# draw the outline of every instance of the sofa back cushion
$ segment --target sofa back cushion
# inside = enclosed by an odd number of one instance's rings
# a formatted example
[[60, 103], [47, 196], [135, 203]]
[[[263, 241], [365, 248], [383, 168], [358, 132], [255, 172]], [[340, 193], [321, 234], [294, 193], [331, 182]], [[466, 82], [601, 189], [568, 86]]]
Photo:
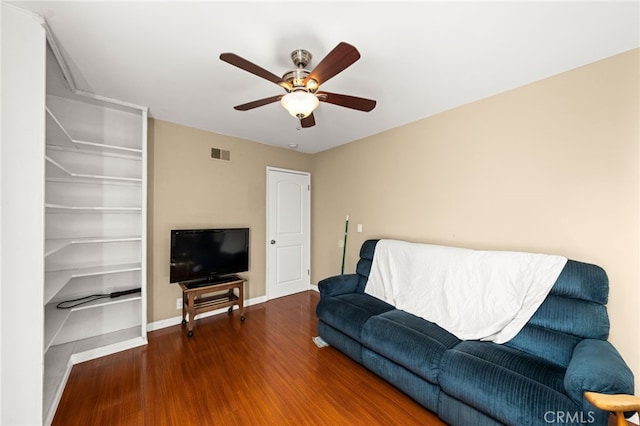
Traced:
[[360, 258], [357, 264], [356, 271], [359, 281], [357, 289], [358, 292], [363, 293], [368, 279], [371, 268], [375, 250], [375, 246], [379, 240], [367, 240], [362, 244], [360, 251]]
[[604, 270], [596, 265], [569, 260], [543, 303], [522, 330], [511, 340], [506, 345], [522, 350], [564, 367], [568, 365], [573, 349], [578, 342], [585, 338], [607, 340], [609, 332], [609, 322], [606, 305], [608, 298], [608, 279]]
[[[609, 332], [609, 322], [606, 306], [608, 295], [608, 279], [604, 270], [595, 265], [569, 260], [559, 276], [546, 299], [529, 321], [517, 335], [505, 345], [521, 350], [563, 367], [568, 365], [574, 346], [584, 338], [590, 338], [606, 340]], [[358, 292], [363, 292], [366, 285], [378, 240], [367, 240], [362, 245], [356, 271], [359, 277]]]

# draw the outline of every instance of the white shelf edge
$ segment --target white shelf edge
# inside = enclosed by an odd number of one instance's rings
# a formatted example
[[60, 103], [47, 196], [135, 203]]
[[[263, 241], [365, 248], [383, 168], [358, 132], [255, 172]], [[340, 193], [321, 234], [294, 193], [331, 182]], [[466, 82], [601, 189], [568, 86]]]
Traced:
[[45, 160], [63, 172], [67, 175], [71, 177], [80, 178], [102, 180], [114, 180], [119, 181], [138, 182], [142, 182], [142, 178], [122, 177], [103, 175], [98, 175], [84, 174], [72, 172], [49, 157], [45, 155]]
[[129, 242], [140, 241], [142, 240], [141, 236], [133, 236], [129, 237], [93, 237], [71, 238], [67, 238], [45, 239], [45, 257], [46, 257], [71, 245], [82, 244], [101, 244], [112, 243]]
[[130, 152], [142, 154], [142, 149], [113, 145], [99, 143], [72, 139], [74, 144], [82, 146], [98, 148], [98, 149], [111, 150], [123, 152]]
[[[133, 161], [141, 161], [142, 157], [142, 153], [133, 151], [134, 152], [111, 152], [103, 151], [92, 149], [84, 149], [80, 147], [77, 148], [73, 147], [64, 146], [46, 143], [45, 147], [50, 150], [86, 155], [114, 158], [126, 159]], [[130, 148], [136, 150], [138, 148]]]
[[69, 134], [64, 127], [50, 109], [46, 106], [45, 105], [45, 110], [47, 114], [53, 121], [57, 127], [61, 130], [63, 134], [66, 138], [69, 143], [72, 144], [72, 147], [78, 148], [73, 139]]
[[98, 181], [95, 179], [90, 179], [74, 177], [61, 177], [45, 176], [45, 182], [52, 182], [74, 184], [100, 185], [103, 186], [107, 185], [112, 186], [124, 186], [141, 187], [142, 182], [118, 181], [110, 180], [106, 180]]
[[61, 165], [54, 160], [49, 157], [50, 156], [45, 155], [45, 161], [48, 162], [62, 171], [66, 174], [70, 176], [74, 175], [71, 172]]
[[68, 206], [59, 204], [49, 203], [45, 203], [45, 208], [54, 211], [74, 211], [97, 212], [126, 212], [137, 213], [142, 211], [142, 207], [117, 207], [95, 206]]
[[105, 266], [89, 267], [58, 271], [45, 271], [44, 301], [47, 305], [63, 287], [70, 281], [75, 278], [104, 275], [137, 271], [141, 271], [142, 267], [141, 263], [132, 263], [128, 264], [110, 265]]
[[44, 330], [44, 353], [46, 354], [66, 321], [71, 314], [71, 310], [61, 310], [56, 308], [55, 304], [47, 304], [44, 308], [45, 325]]

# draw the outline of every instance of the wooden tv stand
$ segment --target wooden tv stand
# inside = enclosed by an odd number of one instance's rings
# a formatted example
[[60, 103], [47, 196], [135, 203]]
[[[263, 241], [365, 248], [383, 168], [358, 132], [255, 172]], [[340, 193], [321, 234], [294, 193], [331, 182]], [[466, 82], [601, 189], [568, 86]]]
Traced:
[[[245, 321], [243, 305], [244, 299], [244, 284], [245, 280], [238, 278], [231, 281], [190, 288], [184, 283], [179, 283], [183, 293], [182, 322], [182, 326], [188, 324], [188, 331], [187, 336], [192, 338], [195, 319], [197, 314], [228, 307], [228, 313], [231, 314], [234, 305], [238, 305], [241, 323]], [[235, 294], [234, 289], [238, 289], [238, 295]], [[188, 322], [186, 320], [188, 312]]]

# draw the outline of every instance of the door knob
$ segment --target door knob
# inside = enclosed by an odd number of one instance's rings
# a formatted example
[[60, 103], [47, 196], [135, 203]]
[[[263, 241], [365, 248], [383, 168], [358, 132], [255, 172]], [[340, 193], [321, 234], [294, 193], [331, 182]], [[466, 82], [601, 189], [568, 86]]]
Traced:
[[271, 240], [270, 243], [272, 245], [273, 245], [277, 242], [275, 240]]

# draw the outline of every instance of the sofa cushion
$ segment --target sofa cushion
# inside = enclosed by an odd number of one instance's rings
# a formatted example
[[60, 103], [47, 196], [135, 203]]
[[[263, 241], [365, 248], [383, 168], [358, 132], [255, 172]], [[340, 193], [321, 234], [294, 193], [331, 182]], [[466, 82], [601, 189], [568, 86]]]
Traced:
[[514, 338], [504, 345], [530, 354], [562, 367], [565, 368], [569, 365], [574, 348], [581, 340], [580, 338], [546, 328], [527, 324]]
[[569, 260], [562, 271], [549, 294], [588, 301], [600, 304], [606, 304], [608, 299], [609, 284], [606, 272], [600, 266], [573, 260]]
[[362, 346], [359, 342], [344, 334], [332, 327], [321, 321], [318, 321], [318, 335], [327, 343], [334, 348], [340, 351], [359, 363], [363, 364], [362, 355]]
[[358, 286], [356, 292], [363, 293], [367, 283], [371, 268], [375, 250], [378, 240], [368, 240], [363, 243], [360, 252], [360, 258], [357, 264], [356, 269], [356, 273], [359, 277], [359, 281]]
[[550, 293], [523, 329], [511, 340], [505, 344], [563, 367], [567, 368], [574, 347], [584, 338], [606, 339], [609, 332], [609, 321], [605, 304], [608, 293], [608, 279], [603, 269], [595, 265], [569, 260], [559, 276]]
[[578, 299], [574, 299], [552, 295], [548, 295], [542, 304], [530, 320], [529, 324], [557, 331], [582, 338], [591, 338], [604, 340], [608, 337], [609, 329], [609, 321], [605, 305]]
[[363, 347], [362, 352], [363, 365], [411, 397], [424, 407], [435, 412], [437, 409], [440, 392], [438, 385], [433, 384], [414, 374], [402, 366], [393, 362], [373, 351]]
[[505, 344], [566, 368], [568, 364], [575, 345], [584, 338], [606, 339], [609, 331], [609, 323], [606, 306], [592, 302], [578, 299], [549, 295], [530, 320], [516, 336]]
[[326, 297], [321, 299], [316, 308], [316, 314], [318, 319], [338, 330], [355, 340], [361, 341], [361, 330], [364, 323], [372, 316], [395, 309], [393, 306], [366, 294], [354, 293], [349, 293], [333, 297]]
[[504, 424], [469, 406], [450, 396], [442, 391], [439, 396], [437, 412], [440, 418], [449, 425], [462, 425], [485, 426], [504, 426]]
[[446, 350], [455, 346], [460, 342], [455, 336], [433, 323], [401, 310], [394, 309], [369, 319], [364, 325], [362, 332], [362, 344], [432, 383], [437, 384], [440, 360]]
[[564, 368], [509, 347], [488, 342], [466, 341], [445, 352], [442, 358], [439, 379], [442, 390], [449, 395], [501, 422], [508, 424], [545, 424], [547, 412], [577, 413], [581, 410], [564, 392]]

